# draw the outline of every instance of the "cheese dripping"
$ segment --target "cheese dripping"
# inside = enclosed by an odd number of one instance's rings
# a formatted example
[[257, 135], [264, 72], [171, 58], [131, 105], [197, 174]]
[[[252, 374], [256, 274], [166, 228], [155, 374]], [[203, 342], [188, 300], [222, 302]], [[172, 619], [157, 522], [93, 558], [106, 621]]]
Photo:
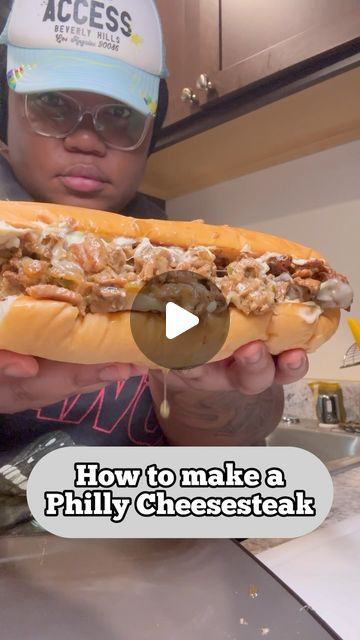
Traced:
[[164, 395], [160, 407], [160, 414], [162, 418], [167, 419], [169, 418], [170, 414], [170, 407], [169, 403], [167, 399], [167, 376], [169, 372], [168, 368], [167, 370], [163, 370]]

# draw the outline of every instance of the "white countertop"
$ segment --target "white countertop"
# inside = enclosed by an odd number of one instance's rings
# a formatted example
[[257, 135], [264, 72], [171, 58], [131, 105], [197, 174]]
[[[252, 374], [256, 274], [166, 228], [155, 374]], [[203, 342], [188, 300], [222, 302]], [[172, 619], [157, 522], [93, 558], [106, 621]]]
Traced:
[[316, 611], [344, 640], [360, 640], [360, 617], [358, 611], [358, 603], [360, 591], [360, 467], [355, 467], [333, 476], [334, 490], [334, 499], [332, 508], [325, 522], [314, 532], [293, 540], [270, 539], [248, 540], [242, 544], [253, 553]]
[[302, 598], [345, 640], [360, 640], [360, 618], [358, 608], [360, 589], [360, 514], [341, 522], [335, 523], [307, 535], [259, 553], [258, 558]]

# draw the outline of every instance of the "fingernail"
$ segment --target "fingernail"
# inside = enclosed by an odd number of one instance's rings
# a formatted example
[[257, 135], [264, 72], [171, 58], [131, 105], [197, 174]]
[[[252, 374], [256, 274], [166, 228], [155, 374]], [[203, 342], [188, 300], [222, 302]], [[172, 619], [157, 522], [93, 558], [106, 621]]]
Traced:
[[288, 363], [287, 367], [291, 370], [297, 370], [305, 366], [305, 358], [301, 358], [299, 359]]
[[192, 373], [192, 370], [190, 369], [177, 369], [176, 368], [175, 373], [178, 374], [182, 376], [186, 376]]
[[249, 365], [253, 365], [259, 363], [263, 356], [263, 349], [259, 348], [257, 348], [253, 353], [248, 355], [244, 357], [244, 360], [245, 364]]
[[10, 377], [15, 377], [19, 378], [27, 376], [26, 375], [26, 371], [23, 369], [15, 365], [9, 365], [3, 370], [3, 374]]
[[105, 381], [117, 381], [123, 379], [123, 377], [120, 372], [118, 367], [116, 366], [109, 366], [100, 371], [99, 376], [100, 380]]

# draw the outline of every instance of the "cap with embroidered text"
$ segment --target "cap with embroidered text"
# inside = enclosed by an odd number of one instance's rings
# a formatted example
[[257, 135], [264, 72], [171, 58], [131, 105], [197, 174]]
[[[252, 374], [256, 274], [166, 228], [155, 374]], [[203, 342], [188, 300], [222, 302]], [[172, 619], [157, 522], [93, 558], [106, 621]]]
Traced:
[[14, 0], [11, 12], [0, 38], [0, 43], [8, 46], [7, 75], [9, 87], [18, 93], [30, 93], [46, 91], [92, 91], [125, 102], [144, 114], [156, 113], [160, 79], [168, 75], [165, 60], [165, 50], [160, 20], [154, 0], [18, 0]]

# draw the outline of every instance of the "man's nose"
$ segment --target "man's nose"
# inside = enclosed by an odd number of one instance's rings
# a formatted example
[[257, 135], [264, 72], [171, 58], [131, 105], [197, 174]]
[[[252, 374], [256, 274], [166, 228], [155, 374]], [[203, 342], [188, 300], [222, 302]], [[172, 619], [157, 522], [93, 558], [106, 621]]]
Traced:
[[64, 139], [64, 146], [69, 151], [74, 151], [91, 154], [102, 156], [106, 154], [107, 149], [106, 145], [96, 130], [92, 113], [86, 113], [74, 131]]

